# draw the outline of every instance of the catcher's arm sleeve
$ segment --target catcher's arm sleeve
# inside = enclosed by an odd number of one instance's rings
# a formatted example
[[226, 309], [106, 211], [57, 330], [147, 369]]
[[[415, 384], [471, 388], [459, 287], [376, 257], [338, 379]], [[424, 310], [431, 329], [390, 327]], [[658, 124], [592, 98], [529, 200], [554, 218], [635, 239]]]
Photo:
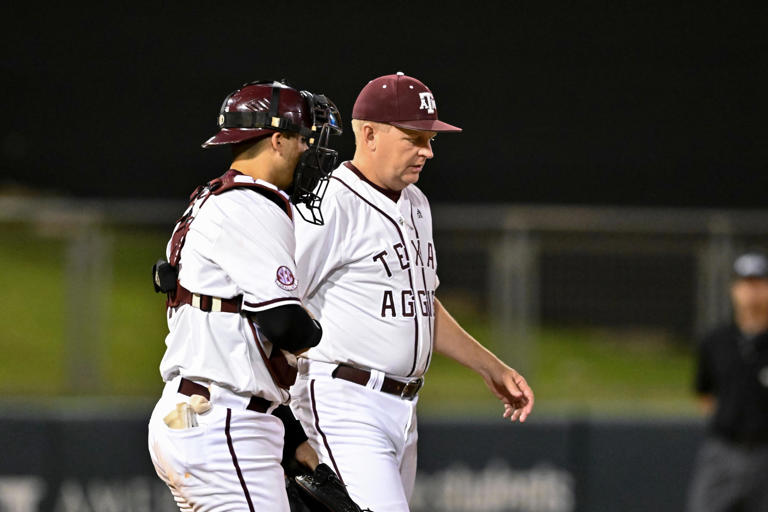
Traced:
[[285, 433], [283, 451], [283, 463], [285, 464], [295, 457], [295, 452], [297, 447], [308, 439], [299, 421], [296, 419], [291, 410], [287, 405], [280, 405], [274, 410], [272, 414], [279, 418], [283, 422]]
[[251, 313], [260, 329], [266, 336], [269, 341], [281, 349], [291, 352], [295, 352], [316, 346], [320, 341], [322, 334], [322, 329], [318, 321], [312, 318], [302, 306], [295, 304], [289, 304]]

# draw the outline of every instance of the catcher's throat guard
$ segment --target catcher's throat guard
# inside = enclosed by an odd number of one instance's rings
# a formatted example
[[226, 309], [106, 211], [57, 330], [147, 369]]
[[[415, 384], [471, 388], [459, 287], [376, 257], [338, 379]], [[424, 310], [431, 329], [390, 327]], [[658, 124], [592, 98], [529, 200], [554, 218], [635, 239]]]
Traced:
[[330, 174], [336, 166], [338, 158], [338, 152], [327, 147], [327, 140], [331, 132], [330, 127], [324, 126], [317, 137], [311, 141], [311, 145], [302, 155], [294, 173], [293, 183], [289, 191], [291, 202], [296, 206], [296, 210], [303, 219], [311, 224], [322, 225], [324, 221], [320, 207], [321, 202], [328, 184]]
[[303, 153], [294, 173], [294, 178], [290, 193], [290, 199], [301, 217], [310, 224], [323, 225], [323, 219], [320, 205], [328, 184], [330, 174], [336, 166], [338, 158], [338, 152], [330, 148], [328, 144], [330, 135], [338, 135], [342, 133], [341, 118], [338, 110], [333, 102], [323, 95], [317, 95], [307, 91], [300, 92], [309, 105], [313, 120], [312, 133], [308, 140], [309, 148]]

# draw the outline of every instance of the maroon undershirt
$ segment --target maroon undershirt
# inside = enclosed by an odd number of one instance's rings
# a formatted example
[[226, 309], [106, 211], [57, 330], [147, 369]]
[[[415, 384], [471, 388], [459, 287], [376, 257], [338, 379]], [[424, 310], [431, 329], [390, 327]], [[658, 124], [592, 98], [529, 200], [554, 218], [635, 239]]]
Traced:
[[377, 185], [372, 182], [358, 169], [349, 161], [345, 161], [344, 165], [353, 172], [361, 179], [378, 191], [383, 194], [394, 202], [398, 201], [401, 195], [401, 191], [395, 191], [381, 187]]

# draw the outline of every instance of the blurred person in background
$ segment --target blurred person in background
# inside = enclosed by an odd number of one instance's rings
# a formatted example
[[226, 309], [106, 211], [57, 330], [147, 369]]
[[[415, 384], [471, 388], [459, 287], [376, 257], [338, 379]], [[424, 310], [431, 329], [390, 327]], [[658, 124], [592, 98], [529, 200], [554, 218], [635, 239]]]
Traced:
[[689, 491], [687, 511], [692, 512], [768, 512], [768, 256], [758, 253], [746, 253], [734, 261], [731, 294], [734, 316], [733, 322], [716, 328], [705, 336], [700, 344], [695, 385], [707, 412], [711, 414], [707, 438], [700, 449]]

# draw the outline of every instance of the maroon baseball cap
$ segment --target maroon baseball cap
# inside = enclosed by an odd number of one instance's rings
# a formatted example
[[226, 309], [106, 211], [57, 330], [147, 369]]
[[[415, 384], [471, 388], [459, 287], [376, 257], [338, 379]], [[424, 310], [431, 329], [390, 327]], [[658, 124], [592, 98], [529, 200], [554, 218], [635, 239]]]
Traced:
[[380, 122], [407, 129], [440, 132], [462, 132], [460, 128], [438, 120], [436, 103], [431, 91], [423, 83], [416, 79], [399, 72], [395, 74], [383, 76], [370, 81], [362, 90], [358, 96], [353, 108], [352, 119]]

